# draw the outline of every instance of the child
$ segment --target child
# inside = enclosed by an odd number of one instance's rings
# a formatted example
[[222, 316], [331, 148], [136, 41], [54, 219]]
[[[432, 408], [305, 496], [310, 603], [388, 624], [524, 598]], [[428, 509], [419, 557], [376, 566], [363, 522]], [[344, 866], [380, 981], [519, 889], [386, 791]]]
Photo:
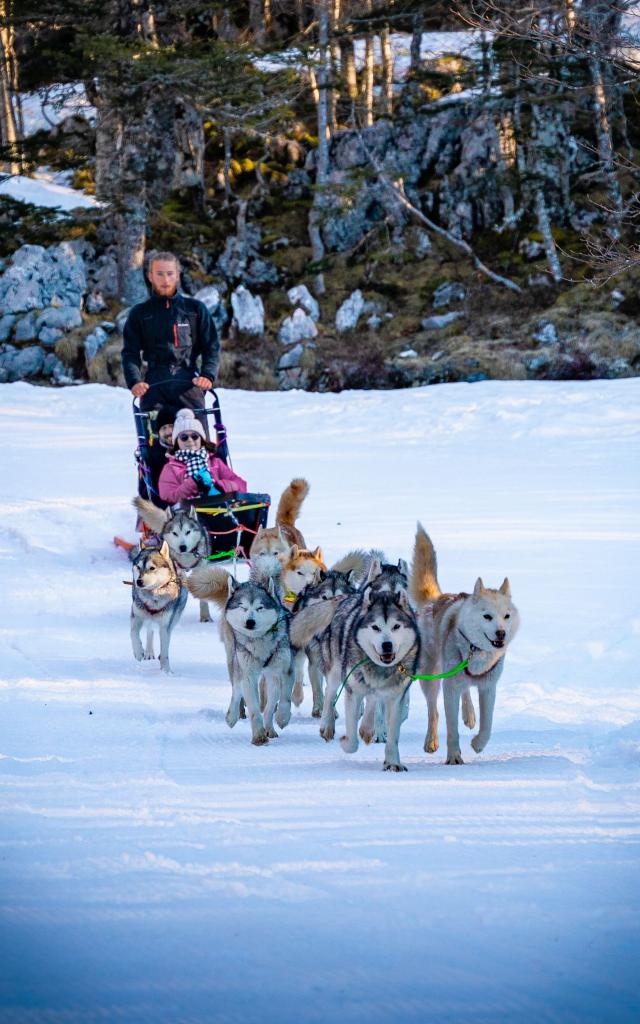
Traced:
[[170, 504], [183, 500], [191, 500], [201, 496], [210, 496], [227, 492], [247, 490], [247, 482], [236, 474], [220, 459], [215, 456], [216, 447], [206, 440], [204, 429], [191, 410], [184, 407], [177, 413], [172, 432], [173, 445], [160, 475], [158, 488], [161, 499]]

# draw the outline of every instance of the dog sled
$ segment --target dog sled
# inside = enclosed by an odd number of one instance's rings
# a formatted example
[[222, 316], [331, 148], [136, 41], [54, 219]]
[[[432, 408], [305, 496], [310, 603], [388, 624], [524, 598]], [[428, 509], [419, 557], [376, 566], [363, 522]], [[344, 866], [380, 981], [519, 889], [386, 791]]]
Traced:
[[[218, 495], [181, 501], [173, 508], [188, 511], [195, 510], [198, 520], [208, 533], [211, 547], [210, 559], [220, 561], [249, 558], [252, 544], [258, 529], [266, 526], [271, 499], [269, 494], [250, 492], [228, 492]], [[166, 507], [156, 489], [150, 468], [150, 453], [153, 446], [159, 444], [155, 421], [158, 414], [157, 408], [142, 412], [138, 398], [133, 400], [133, 413], [137, 442], [135, 457], [138, 474], [138, 494], [162, 508]], [[208, 439], [217, 445], [217, 456], [232, 469], [227, 432], [223, 422], [217, 393], [213, 389], [206, 393], [204, 406], [193, 410], [195, 416], [204, 426]], [[116, 545], [129, 549], [133, 546], [118, 538], [113, 538]]]

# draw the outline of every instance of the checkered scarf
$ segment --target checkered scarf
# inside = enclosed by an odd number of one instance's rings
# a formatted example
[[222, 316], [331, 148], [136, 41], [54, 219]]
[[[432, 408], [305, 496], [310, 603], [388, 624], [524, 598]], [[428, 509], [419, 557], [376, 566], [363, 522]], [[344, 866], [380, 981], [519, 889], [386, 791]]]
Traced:
[[174, 457], [180, 462], [185, 463], [186, 472], [188, 476], [193, 477], [199, 473], [209, 468], [208, 461], [208, 451], [204, 447], [194, 451], [183, 450], [179, 450], [174, 453]]

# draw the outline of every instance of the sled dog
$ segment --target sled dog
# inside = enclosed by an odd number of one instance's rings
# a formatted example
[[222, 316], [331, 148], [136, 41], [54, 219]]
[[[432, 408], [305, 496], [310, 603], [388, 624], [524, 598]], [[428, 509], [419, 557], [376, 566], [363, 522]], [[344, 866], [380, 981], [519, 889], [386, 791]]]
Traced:
[[[320, 570], [319, 580], [309, 585], [298, 595], [292, 609], [293, 618], [302, 611], [322, 602], [331, 602], [333, 610], [343, 598], [356, 591], [352, 582], [353, 572], [342, 572], [331, 569], [327, 571]], [[323, 699], [323, 678], [319, 642], [315, 635], [303, 649], [294, 649], [294, 686], [293, 697], [295, 702], [297, 687], [302, 687], [305, 655], [308, 659], [308, 669], [313, 698], [312, 717], [318, 718], [322, 715]]]
[[[160, 651], [159, 658], [162, 671], [171, 673], [169, 658], [169, 647], [172, 632], [182, 613], [187, 599], [187, 592], [179, 580], [167, 543], [163, 542], [161, 547], [142, 547], [133, 562], [132, 570], [133, 582], [131, 617], [131, 639], [134, 657], [139, 661], [154, 659], [153, 630], [154, 625], [159, 629]], [[147, 625], [146, 644], [144, 650], [140, 636], [143, 625]]]
[[[193, 571], [186, 584], [197, 598], [214, 601], [223, 611], [220, 623], [220, 633], [225, 649], [232, 694], [226, 717], [227, 724], [232, 728], [238, 720], [243, 698], [249, 714], [253, 745], [261, 745], [276, 737], [273, 721], [277, 707], [276, 721], [283, 728], [291, 716], [292, 660], [288, 631], [287, 613], [278, 598], [275, 579], [253, 565], [249, 582], [239, 583], [224, 569], [203, 564]], [[262, 677], [266, 682], [266, 704], [263, 717], [260, 706], [259, 684]]]
[[[437, 562], [434, 546], [422, 526], [418, 523], [410, 582], [412, 595], [417, 607], [422, 641], [422, 650], [419, 673], [430, 674], [449, 671], [465, 659], [469, 658], [469, 665], [458, 674], [442, 681], [447, 730], [447, 764], [462, 764], [458, 725], [459, 710], [461, 700], [463, 722], [472, 730], [475, 726], [475, 713], [470, 693], [472, 684], [478, 688], [480, 719], [479, 731], [470, 742], [477, 754], [482, 751], [490, 738], [497, 683], [502, 673], [506, 652], [518, 629], [519, 614], [512, 601], [509, 582], [506, 578], [498, 590], [486, 588], [481, 578], [477, 578], [472, 594], [442, 594], [437, 578]], [[438, 721], [437, 702], [440, 680], [420, 682], [428, 705], [428, 729], [424, 746], [425, 751], [432, 753], [438, 749]]]
[[276, 512], [276, 526], [268, 528], [259, 527], [251, 547], [251, 560], [264, 555], [286, 555], [295, 543], [300, 548], [306, 548], [304, 537], [295, 525], [303, 503], [309, 491], [309, 483], [302, 478], [295, 478], [285, 489], [280, 498]]
[[[343, 599], [334, 611], [326, 604], [313, 605], [294, 619], [291, 628], [292, 644], [296, 647], [309, 643], [314, 636], [318, 637], [321, 666], [327, 681], [320, 732], [325, 740], [330, 741], [335, 735], [335, 704], [342, 682], [350, 675], [344, 686], [345, 700], [346, 734], [340, 742], [345, 752], [354, 752], [358, 746], [358, 719], [365, 696], [372, 696], [383, 703], [386, 714], [387, 734], [384, 769], [394, 771], [406, 770], [399, 758], [398, 746], [403, 702], [409, 681], [417, 662], [420, 644], [417, 621], [404, 593], [375, 592], [366, 584], [361, 590]], [[372, 583], [373, 576], [365, 582]]]
[[[211, 553], [209, 536], [205, 527], [199, 522], [195, 508], [187, 510], [169, 508], [165, 510], [160, 509], [152, 503], [137, 496], [132, 502], [145, 524], [164, 541], [168, 544], [172, 557], [180, 574], [184, 575], [205, 560]], [[200, 601], [200, 622], [211, 622], [211, 617], [206, 601]]]

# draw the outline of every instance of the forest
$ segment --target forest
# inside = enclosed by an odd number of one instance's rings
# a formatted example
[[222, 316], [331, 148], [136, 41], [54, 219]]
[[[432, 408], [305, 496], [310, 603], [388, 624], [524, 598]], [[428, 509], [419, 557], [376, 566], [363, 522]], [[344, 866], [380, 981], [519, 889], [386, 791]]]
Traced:
[[[197, 0], [1, 0], [0, 378], [57, 384], [86, 380], [121, 384], [121, 331], [128, 307], [146, 297], [145, 260], [152, 251], [174, 251], [182, 262], [182, 289], [205, 300], [224, 338], [219, 384], [256, 390], [390, 388], [487, 379], [582, 379], [635, 376], [640, 368], [639, 292], [640, 4], [608, 0], [532, 0], [435, 0], [256, 0], [209, 3]], [[59, 208], [27, 202], [17, 186], [44, 171], [93, 204]], [[29, 125], [34, 103], [46, 116]]]

